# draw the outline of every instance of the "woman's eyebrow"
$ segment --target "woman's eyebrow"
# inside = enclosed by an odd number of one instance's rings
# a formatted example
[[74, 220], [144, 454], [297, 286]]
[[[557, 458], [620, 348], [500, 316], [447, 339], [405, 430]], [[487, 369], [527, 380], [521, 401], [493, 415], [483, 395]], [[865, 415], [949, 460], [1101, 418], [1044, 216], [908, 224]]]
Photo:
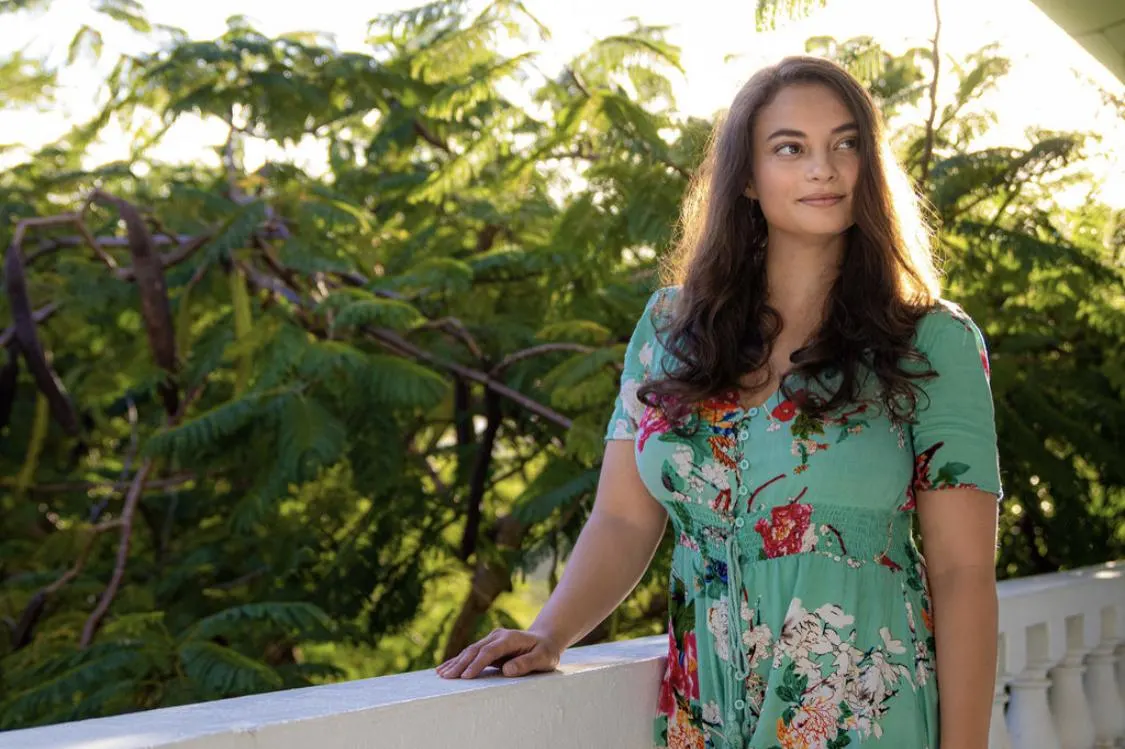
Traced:
[[[783, 128], [775, 131], [767, 137], [767, 141], [779, 137], [788, 137], [807, 138], [807, 134], [801, 131], [787, 128]], [[859, 129], [855, 122], [848, 122], [834, 128], [830, 133], [834, 135], [846, 131], [855, 131]]]

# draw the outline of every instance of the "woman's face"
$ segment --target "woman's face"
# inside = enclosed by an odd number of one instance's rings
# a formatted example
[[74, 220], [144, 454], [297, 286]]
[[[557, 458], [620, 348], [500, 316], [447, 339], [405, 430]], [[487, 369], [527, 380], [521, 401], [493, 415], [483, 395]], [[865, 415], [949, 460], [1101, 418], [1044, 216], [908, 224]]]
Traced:
[[841, 234], [853, 224], [853, 195], [860, 166], [858, 128], [854, 118], [842, 99], [832, 89], [820, 84], [791, 84], [779, 91], [773, 100], [759, 112], [753, 134], [753, 175], [745, 195], [759, 202], [771, 233], [780, 232], [798, 236], [823, 237]]

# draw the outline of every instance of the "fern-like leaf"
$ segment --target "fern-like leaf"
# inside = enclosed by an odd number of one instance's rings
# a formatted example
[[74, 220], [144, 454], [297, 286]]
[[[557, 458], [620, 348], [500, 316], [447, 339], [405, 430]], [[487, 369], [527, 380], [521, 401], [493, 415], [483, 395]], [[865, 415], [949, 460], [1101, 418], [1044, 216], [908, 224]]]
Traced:
[[251, 393], [246, 396], [214, 408], [176, 427], [156, 434], [146, 443], [145, 452], [151, 456], [173, 457], [185, 463], [193, 454], [232, 436], [251, 425], [263, 412], [264, 407], [277, 397], [274, 393]]
[[302, 482], [314, 478], [318, 469], [336, 461], [344, 449], [346, 434], [344, 425], [316, 400], [303, 394], [293, 393], [278, 400], [278, 457], [276, 470], [280, 470], [297, 482]]
[[265, 219], [266, 211], [264, 203], [255, 201], [247, 204], [228, 218], [220, 228], [217, 234], [208, 244], [205, 250], [205, 262], [213, 263], [230, 258], [233, 250], [246, 246], [252, 234]]
[[234, 606], [199, 620], [181, 635], [181, 642], [185, 643], [209, 640], [219, 636], [235, 636], [248, 625], [258, 628], [268, 627], [281, 632], [291, 633], [310, 638], [325, 638], [335, 627], [331, 619], [317, 606], [304, 602], [265, 602]]
[[283, 685], [281, 676], [265, 663], [253, 659], [233, 649], [213, 642], [193, 640], [185, 643], [180, 651], [184, 672], [202, 692], [212, 697], [224, 697], [278, 689]]
[[575, 466], [562, 461], [555, 461], [537, 476], [518, 499], [515, 514], [522, 522], [529, 525], [543, 521], [561, 506], [578, 500], [596, 489], [600, 470], [594, 469], [575, 472]]

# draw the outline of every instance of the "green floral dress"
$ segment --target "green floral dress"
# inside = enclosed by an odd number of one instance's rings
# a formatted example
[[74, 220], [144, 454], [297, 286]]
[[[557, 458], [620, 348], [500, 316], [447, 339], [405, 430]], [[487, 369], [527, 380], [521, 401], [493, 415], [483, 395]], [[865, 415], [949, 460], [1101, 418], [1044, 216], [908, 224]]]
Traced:
[[915, 424], [896, 425], [881, 411], [871, 375], [853, 404], [817, 419], [803, 413], [801, 404], [826, 392], [818, 385], [799, 381], [793, 401], [776, 392], [760, 407], [741, 408], [737, 391], [695, 405], [688, 418], [701, 428], [690, 438], [678, 437], [658, 412], [637, 401], [637, 387], [674, 363], [655, 335], [655, 325], [669, 310], [679, 287], [666, 287], [652, 294], [627, 346], [620, 392], [604, 439], [633, 439], [639, 473], [651, 493], [669, 514], [676, 543], [670, 575], [668, 636], [669, 652], [654, 722], [655, 744], [669, 749], [838, 748], [857, 744], [905, 749], [938, 749], [938, 706], [932, 612], [924, 561], [914, 542], [912, 527], [916, 491], [971, 486], [1001, 497], [993, 408], [985, 343], [979, 329], [959, 307], [943, 300], [919, 322], [913, 342], [939, 376], [922, 381]]

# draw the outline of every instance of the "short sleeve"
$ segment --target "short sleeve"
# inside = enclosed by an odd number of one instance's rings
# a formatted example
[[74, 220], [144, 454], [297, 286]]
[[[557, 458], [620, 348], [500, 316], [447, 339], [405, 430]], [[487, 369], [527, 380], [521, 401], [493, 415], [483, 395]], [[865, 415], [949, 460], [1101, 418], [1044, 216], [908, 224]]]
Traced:
[[635, 326], [626, 348], [619, 390], [603, 441], [618, 439], [634, 439], [645, 407], [637, 398], [637, 390], [648, 378], [651, 369], [656, 348], [655, 323], [654, 317], [666, 294], [667, 288], [656, 290], [649, 298], [643, 312]]
[[915, 460], [913, 491], [955, 488], [976, 488], [1002, 497], [994, 406], [989, 382], [990, 372], [987, 348], [981, 331], [968, 315], [955, 304], [944, 302], [940, 308], [930, 313], [919, 322], [915, 345], [928, 359], [937, 376], [930, 379], [915, 381], [925, 394], [919, 396], [912, 432]]

